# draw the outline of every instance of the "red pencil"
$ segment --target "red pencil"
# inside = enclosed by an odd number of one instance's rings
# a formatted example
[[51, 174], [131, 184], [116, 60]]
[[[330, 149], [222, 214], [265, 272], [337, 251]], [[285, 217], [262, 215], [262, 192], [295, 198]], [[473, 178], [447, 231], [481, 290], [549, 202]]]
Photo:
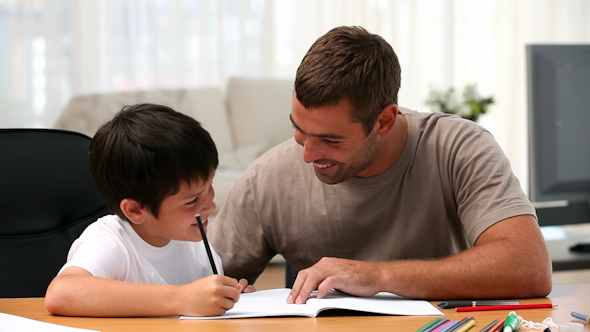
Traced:
[[454, 309], [458, 312], [481, 311], [500, 310], [513, 310], [524, 309], [547, 308], [552, 308], [558, 306], [550, 303], [543, 303], [541, 304], [531, 304], [509, 305], [487, 306], [463, 307], [458, 307]]
[[496, 332], [501, 330], [505, 321], [506, 318], [504, 316], [504, 318], [492, 326], [488, 331], [489, 332]]

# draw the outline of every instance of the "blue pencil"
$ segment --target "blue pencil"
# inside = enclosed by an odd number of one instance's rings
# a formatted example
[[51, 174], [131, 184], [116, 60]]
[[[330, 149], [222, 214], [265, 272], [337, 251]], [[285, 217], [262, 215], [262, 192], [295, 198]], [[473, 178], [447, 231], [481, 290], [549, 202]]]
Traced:
[[455, 326], [461, 322], [459, 320], [456, 320], [438, 332], [447, 332], [451, 331], [454, 327]]
[[586, 321], [588, 323], [590, 323], [590, 317], [587, 315], [582, 314], [577, 312], [572, 311], [571, 314], [573, 317]]

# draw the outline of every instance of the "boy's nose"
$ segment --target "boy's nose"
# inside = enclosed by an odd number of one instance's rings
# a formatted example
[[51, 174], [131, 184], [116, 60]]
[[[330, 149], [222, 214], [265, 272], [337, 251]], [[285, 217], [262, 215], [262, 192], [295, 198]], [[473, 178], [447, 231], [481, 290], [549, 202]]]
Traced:
[[215, 196], [215, 192], [212, 185], [211, 187], [210, 185], [209, 196], [209, 202], [203, 209], [204, 212], [209, 212], [209, 213], [214, 211], [216, 207], [216, 205], [213, 200]]

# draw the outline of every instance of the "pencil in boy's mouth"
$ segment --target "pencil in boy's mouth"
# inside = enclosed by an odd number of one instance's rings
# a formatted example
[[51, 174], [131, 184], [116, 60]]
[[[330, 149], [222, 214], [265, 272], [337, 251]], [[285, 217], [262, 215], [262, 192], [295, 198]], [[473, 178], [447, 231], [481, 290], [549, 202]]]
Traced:
[[[202, 219], [202, 224], [204, 228], [206, 228], [208, 224], [208, 218], [203, 220]], [[199, 227], [198, 222], [196, 222], [191, 225], [196, 226], [198, 227], [198, 225]]]

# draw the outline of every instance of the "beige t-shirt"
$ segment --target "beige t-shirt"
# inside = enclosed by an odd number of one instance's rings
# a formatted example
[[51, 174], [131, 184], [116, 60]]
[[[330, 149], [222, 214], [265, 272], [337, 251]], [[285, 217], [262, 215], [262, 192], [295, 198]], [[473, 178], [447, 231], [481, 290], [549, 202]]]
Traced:
[[353, 178], [336, 185], [326, 185], [315, 176], [313, 165], [303, 162], [302, 149], [292, 138], [272, 149], [255, 161], [240, 178], [230, 193], [228, 199], [210, 227], [210, 236], [213, 246], [221, 257], [227, 275], [247, 278], [253, 282], [277, 252], [298, 269], [307, 268], [326, 256], [371, 261], [438, 258], [455, 254], [472, 246], [482, 232], [497, 222], [513, 216], [536, 213], [512, 172], [508, 160], [490, 133], [476, 123], [442, 113], [422, 113], [400, 108], [408, 123], [408, 137], [400, 157], [392, 167], [382, 174], [367, 178]]

